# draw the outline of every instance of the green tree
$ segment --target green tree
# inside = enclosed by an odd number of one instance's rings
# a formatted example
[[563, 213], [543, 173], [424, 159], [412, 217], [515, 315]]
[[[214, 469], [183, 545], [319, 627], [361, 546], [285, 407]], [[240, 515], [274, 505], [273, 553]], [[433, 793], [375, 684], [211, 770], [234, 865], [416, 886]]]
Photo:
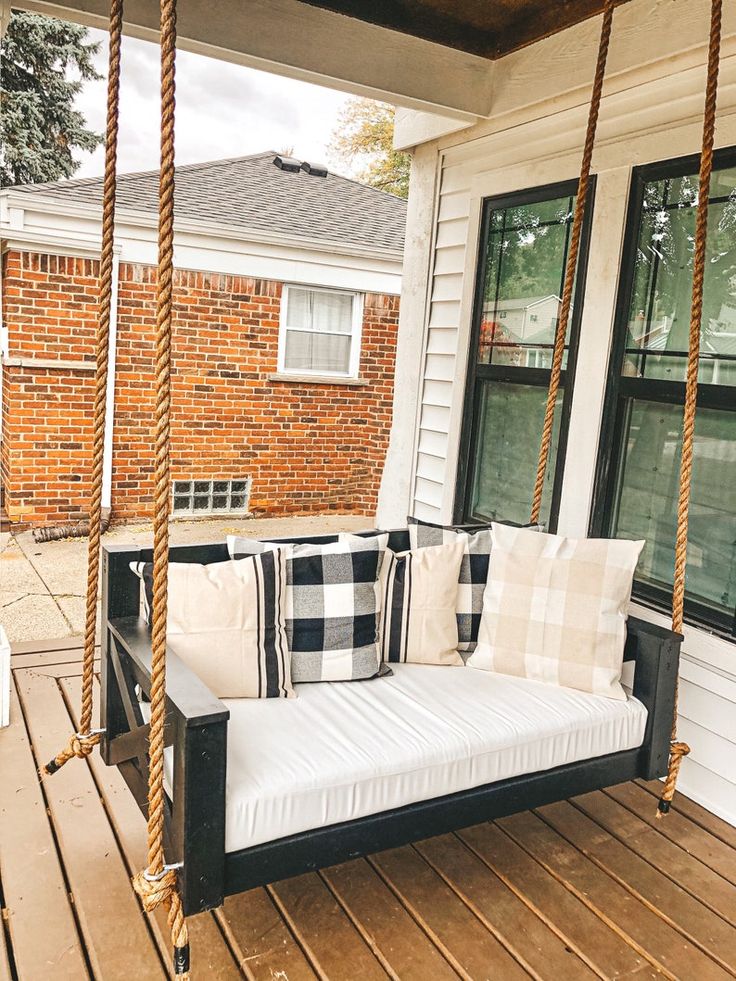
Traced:
[[352, 98], [339, 116], [336, 129], [333, 133], [330, 151], [336, 158], [352, 167], [357, 163], [362, 166], [358, 176], [369, 185], [405, 198], [408, 197], [410, 164], [409, 154], [393, 149], [393, 140], [395, 109], [391, 106], [363, 98]]
[[51, 181], [72, 176], [80, 165], [73, 157], [74, 148], [92, 152], [103, 140], [103, 136], [87, 129], [85, 117], [74, 108], [74, 101], [84, 82], [101, 78], [94, 68], [93, 57], [99, 49], [99, 43], [86, 43], [87, 29], [58, 19], [25, 12], [13, 12], [0, 51], [0, 186]]

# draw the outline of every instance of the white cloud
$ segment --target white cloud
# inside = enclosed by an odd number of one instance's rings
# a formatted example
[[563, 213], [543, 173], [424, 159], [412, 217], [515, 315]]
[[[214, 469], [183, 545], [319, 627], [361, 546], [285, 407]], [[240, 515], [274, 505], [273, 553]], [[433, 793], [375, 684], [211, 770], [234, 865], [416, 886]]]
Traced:
[[[339, 113], [349, 97], [343, 93], [182, 51], [177, 54], [176, 159], [178, 165], [265, 151], [293, 147], [297, 158], [328, 162], [328, 146]], [[159, 47], [149, 42], [127, 38], [123, 39], [118, 167], [120, 173], [158, 168], [159, 150]], [[105, 121], [106, 81], [86, 82], [75, 103], [92, 129], [102, 133]], [[97, 176], [103, 172], [104, 158], [102, 147], [93, 154], [76, 154], [81, 164], [75, 177]], [[102, 42], [96, 62], [99, 73], [107, 74], [107, 33], [91, 29], [90, 40]]]

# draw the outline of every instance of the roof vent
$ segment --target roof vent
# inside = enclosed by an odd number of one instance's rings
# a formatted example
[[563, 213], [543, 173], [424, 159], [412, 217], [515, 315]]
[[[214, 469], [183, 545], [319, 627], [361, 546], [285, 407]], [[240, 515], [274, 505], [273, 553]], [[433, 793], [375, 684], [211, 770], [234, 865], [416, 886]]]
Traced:
[[312, 163], [305, 161], [301, 163], [301, 169], [306, 173], [312, 176], [323, 177], [327, 177], [328, 171], [326, 165], [318, 163]]
[[273, 162], [276, 167], [281, 170], [292, 173], [296, 173], [300, 171], [300, 161], [292, 157], [281, 155], [276, 155]]

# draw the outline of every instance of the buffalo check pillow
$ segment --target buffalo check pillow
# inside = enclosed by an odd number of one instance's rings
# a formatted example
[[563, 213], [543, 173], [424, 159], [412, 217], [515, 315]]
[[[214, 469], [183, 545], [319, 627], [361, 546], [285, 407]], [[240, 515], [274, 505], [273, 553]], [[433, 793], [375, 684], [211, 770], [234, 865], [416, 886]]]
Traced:
[[468, 534], [461, 533], [451, 528], [433, 525], [409, 517], [408, 526], [411, 549], [453, 543], [462, 534], [465, 541], [465, 548], [459, 572], [456, 611], [458, 638], [458, 650], [466, 652], [474, 649], [477, 641], [483, 603], [483, 595], [487, 580], [492, 540], [490, 527], [478, 530]]
[[[286, 565], [288, 550], [283, 548], [245, 559], [205, 565], [171, 562], [168, 575], [167, 646], [198, 675], [216, 696], [224, 698], [249, 698], [294, 697], [283, 607], [286, 585]], [[144, 609], [147, 621], [151, 619], [153, 587], [153, 567], [151, 563], [131, 563], [131, 568], [142, 580]]]
[[[287, 563], [285, 613], [286, 630], [291, 657], [292, 680], [298, 682], [366, 680], [382, 673], [378, 633], [382, 596], [378, 578], [388, 543], [388, 534], [367, 539], [359, 538], [354, 542], [340, 541], [323, 545], [293, 544]], [[228, 549], [232, 558], [276, 548], [276, 544], [229, 536]]]
[[600, 539], [572, 539], [493, 523], [492, 528], [493, 545], [476, 650], [466, 663], [471, 667], [543, 681], [617, 699], [627, 698], [620, 682], [626, 632], [626, 619], [634, 573], [644, 542]]

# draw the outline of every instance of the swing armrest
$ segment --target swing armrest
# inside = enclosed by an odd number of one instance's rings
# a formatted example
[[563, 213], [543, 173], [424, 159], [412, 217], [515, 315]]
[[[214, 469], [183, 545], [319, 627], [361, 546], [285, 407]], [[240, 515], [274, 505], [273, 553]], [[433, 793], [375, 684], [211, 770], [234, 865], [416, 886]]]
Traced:
[[[225, 887], [225, 801], [229, 710], [175, 654], [168, 649], [166, 671], [166, 717], [164, 737], [167, 757], [164, 843], [167, 863], [180, 863], [179, 884], [187, 915], [222, 904]], [[151, 634], [147, 623], [136, 615], [105, 619], [101, 669], [101, 724], [104, 730], [99, 748], [106, 763], [116, 764], [145, 816], [148, 812], [148, 731], [137, 696], [136, 685], [148, 696], [151, 688]]]
[[[166, 666], [166, 681], [167, 707], [175, 712], [187, 727], [192, 727], [229, 720], [229, 710], [171, 649], [167, 647]], [[151, 660], [152, 656], [150, 628], [144, 619], [139, 617], [126, 617], [109, 621], [110, 631], [131, 660], [138, 682], [145, 693], [150, 695]]]

